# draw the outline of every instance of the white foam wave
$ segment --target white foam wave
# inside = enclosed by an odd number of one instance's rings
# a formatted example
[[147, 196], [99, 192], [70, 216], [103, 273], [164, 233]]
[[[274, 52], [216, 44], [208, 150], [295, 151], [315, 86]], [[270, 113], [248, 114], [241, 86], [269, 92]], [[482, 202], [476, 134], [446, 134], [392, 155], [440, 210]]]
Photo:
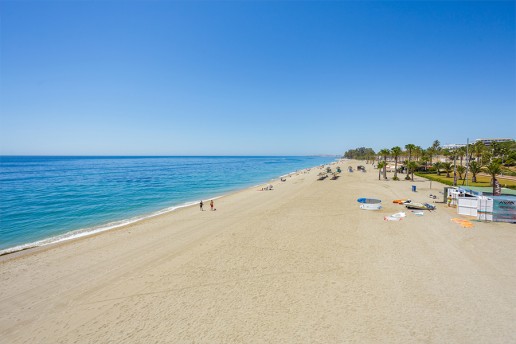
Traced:
[[[152, 213], [123, 220], [111, 222], [100, 226], [84, 228], [64, 233], [60, 235], [54, 236], [34, 242], [20, 245], [2, 250], [0, 250], [0, 256], [37, 247], [40, 247], [89, 236], [113, 229], [125, 226], [157, 216], [197, 204], [197, 201], [193, 202], [187, 202], [180, 205], [166, 208]], [[220, 196], [208, 198], [214, 200], [223, 196]]]

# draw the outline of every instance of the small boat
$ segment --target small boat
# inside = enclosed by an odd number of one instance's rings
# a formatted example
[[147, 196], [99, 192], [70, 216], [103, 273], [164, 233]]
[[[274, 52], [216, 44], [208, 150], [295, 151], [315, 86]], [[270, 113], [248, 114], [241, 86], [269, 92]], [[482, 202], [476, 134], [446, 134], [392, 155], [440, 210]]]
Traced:
[[410, 209], [425, 210], [435, 210], [435, 206], [431, 205], [427, 203], [423, 203], [411, 202], [405, 204], [406, 208]]

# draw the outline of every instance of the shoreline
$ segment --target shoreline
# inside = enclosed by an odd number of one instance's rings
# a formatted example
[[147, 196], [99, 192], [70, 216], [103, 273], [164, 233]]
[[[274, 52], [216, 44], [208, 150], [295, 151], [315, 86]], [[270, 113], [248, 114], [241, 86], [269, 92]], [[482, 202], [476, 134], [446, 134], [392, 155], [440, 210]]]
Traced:
[[[45, 248], [49, 248], [78, 240], [92, 236], [100, 235], [100, 234], [114, 230], [119, 230], [137, 223], [177, 211], [181, 209], [198, 205], [198, 201], [188, 201], [177, 205], [165, 208], [149, 213], [122, 220], [114, 221], [96, 226], [77, 229], [68, 231], [64, 233], [28, 243], [18, 245], [4, 249], [0, 249], [0, 263], [12, 257], [16, 257], [38, 251]], [[225, 197], [269, 183], [275, 182], [284, 177], [321, 166], [322, 165], [318, 165], [294, 171], [273, 178], [258, 184], [237, 189], [211, 197], [207, 197], [203, 199], [216, 200]], [[335, 160], [324, 165], [324, 166], [332, 164], [339, 160]]]
[[[343, 171], [339, 179], [318, 180], [319, 167], [292, 175], [286, 182], [274, 180], [272, 191], [260, 192], [260, 186], [229, 194], [216, 202], [217, 211], [201, 211], [196, 207], [187, 207], [115, 230], [39, 249], [1, 263], [0, 324], [4, 340], [14, 344], [36, 342], [63, 343], [118, 342], [122, 343], [163, 342], [240, 343], [244, 342], [297, 343], [309, 342], [328, 343], [358, 342], [413, 343], [473, 342], [498, 343], [515, 341], [516, 300], [513, 296], [516, 285], [516, 233], [512, 224], [472, 222], [472, 227], [464, 228], [454, 221], [461, 216], [444, 204], [436, 202], [437, 210], [417, 216], [391, 200], [409, 198], [420, 203], [443, 189], [444, 185], [415, 177], [418, 192], [411, 191], [412, 181], [378, 181], [377, 171], [367, 167], [367, 172], [348, 173], [346, 167], [358, 165], [356, 161], [338, 162]], [[382, 199], [382, 210], [362, 210], [357, 202], [360, 197]], [[407, 212], [401, 221], [386, 221], [385, 217], [401, 211]]]

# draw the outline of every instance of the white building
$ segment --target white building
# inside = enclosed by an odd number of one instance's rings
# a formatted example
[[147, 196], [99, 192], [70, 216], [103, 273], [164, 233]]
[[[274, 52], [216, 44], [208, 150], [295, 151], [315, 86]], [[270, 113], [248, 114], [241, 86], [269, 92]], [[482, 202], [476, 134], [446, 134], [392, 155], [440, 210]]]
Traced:
[[443, 149], [457, 149], [463, 147], [467, 146], [465, 145], [467, 144], [447, 144], [442, 146]]
[[515, 140], [508, 138], [483, 138], [481, 139], [476, 139], [474, 142], [474, 143], [479, 142], [479, 141], [484, 143], [484, 145], [489, 146], [493, 143], [491, 142], [511, 142]]

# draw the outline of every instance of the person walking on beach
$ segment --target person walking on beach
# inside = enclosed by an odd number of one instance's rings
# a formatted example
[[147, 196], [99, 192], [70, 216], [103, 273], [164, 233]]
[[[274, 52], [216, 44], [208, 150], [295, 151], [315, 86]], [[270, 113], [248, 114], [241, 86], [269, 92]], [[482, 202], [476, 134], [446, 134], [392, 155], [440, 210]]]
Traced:
[[201, 199], [199, 206], [200, 204], [200, 210], [203, 211], [203, 202]]
[[214, 203], [212, 199], [210, 202], [210, 206], [212, 211], [214, 210]]

